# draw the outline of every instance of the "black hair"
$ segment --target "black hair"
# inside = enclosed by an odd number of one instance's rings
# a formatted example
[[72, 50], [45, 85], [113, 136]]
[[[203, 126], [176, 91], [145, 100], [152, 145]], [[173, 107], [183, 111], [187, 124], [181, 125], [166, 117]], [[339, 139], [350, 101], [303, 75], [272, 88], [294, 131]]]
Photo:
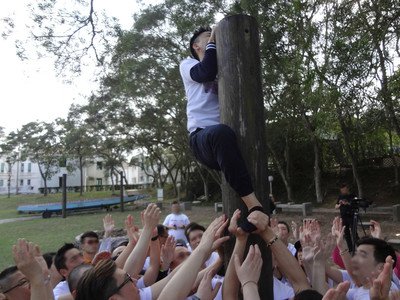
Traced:
[[18, 271], [18, 268], [15, 266], [10, 266], [2, 271], [0, 274], [0, 292], [1, 292], [7, 289], [7, 282], [9, 285], [8, 278], [14, 274]]
[[311, 289], [306, 289], [308, 290], [304, 290], [299, 293], [295, 295], [294, 300], [321, 300], [323, 297], [324, 296], [315, 290]]
[[386, 257], [390, 255], [394, 261], [393, 268], [395, 268], [397, 260], [396, 254], [394, 248], [389, 244], [385, 241], [381, 239], [370, 237], [363, 237], [356, 242], [356, 246], [365, 245], [370, 245], [374, 246], [374, 259], [379, 263], [385, 263]]
[[157, 227], [157, 232], [158, 236], [162, 236], [165, 232], [169, 232], [168, 231], [167, 227], [162, 224], [158, 224]]
[[196, 230], [200, 230], [204, 232], [206, 229], [201, 225], [195, 222], [190, 222], [186, 227], [184, 233], [186, 237], [186, 238], [189, 242], [189, 235], [192, 231]]
[[93, 266], [89, 264], [82, 264], [77, 266], [70, 272], [70, 273], [67, 280], [68, 285], [71, 292], [75, 290], [76, 290], [79, 280], [82, 278], [86, 271], [92, 268], [93, 268]]
[[52, 264], [53, 264], [54, 259], [56, 254], [55, 252], [50, 252], [43, 254], [43, 257], [46, 262], [48, 270], [49, 269], [50, 269]]
[[282, 224], [286, 226], [288, 233], [290, 232], [290, 228], [288, 224], [284, 221], [279, 221], [278, 224]]
[[96, 238], [99, 239], [99, 238], [98, 234], [93, 231], [88, 231], [84, 233], [83, 233], [80, 238], [80, 242], [81, 244], [83, 243], [85, 238], [88, 237]]
[[54, 263], [57, 270], [59, 271], [62, 269], [66, 269], [66, 263], [65, 265], [66, 260], [65, 257], [65, 253], [70, 250], [76, 248], [73, 243], [66, 243], [58, 250], [54, 259]]
[[190, 51], [193, 57], [194, 58], [198, 60], [199, 60], [199, 58], [196, 52], [192, 47], [199, 35], [205, 32], [211, 31], [211, 28], [208, 26], [203, 27], [203, 26], [195, 30], [190, 40]]
[[171, 205], [180, 204], [178, 200], [177, 202], [176, 200], [172, 202]]
[[105, 259], [107, 260], [101, 260], [92, 268], [84, 272], [83, 275], [78, 282], [76, 289], [76, 300], [90, 300], [94, 299], [99, 300], [107, 300], [118, 287], [116, 279], [113, 277], [117, 267], [113, 260]]

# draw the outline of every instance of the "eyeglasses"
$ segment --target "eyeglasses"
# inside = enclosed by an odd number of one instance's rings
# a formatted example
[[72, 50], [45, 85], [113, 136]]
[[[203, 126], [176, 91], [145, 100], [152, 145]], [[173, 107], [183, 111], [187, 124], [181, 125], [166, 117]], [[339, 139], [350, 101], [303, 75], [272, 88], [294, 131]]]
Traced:
[[29, 282], [26, 278], [21, 279], [15, 286], [14, 286], [4, 291], [3, 290], [3, 294], [5, 294], [11, 291], [16, 288], [23, 286], [30, 283]]
[[133, 284], [134, 281], [131, 276], [127, 273], [125, 274], [125, 278], [123, 282], [115, 289], [111, 292], [109, 297], [110, 297], [115, 294], [117, 294], [124, 286], [130, 282], [132, 282]]

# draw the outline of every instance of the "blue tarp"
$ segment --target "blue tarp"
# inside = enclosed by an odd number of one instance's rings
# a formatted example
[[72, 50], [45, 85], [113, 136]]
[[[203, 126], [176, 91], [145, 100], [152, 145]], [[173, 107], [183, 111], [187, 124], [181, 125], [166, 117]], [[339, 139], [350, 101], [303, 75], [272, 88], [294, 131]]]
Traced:
[[[105, 208], [111, 206], [120, 204], [120, 197], [113, 197], [115, 198], [93, 199], [89, 200], [71, 201], [67, 201], [67, 210], [77, 210], [95, 208]], [[18, 206], [17, 211], [20, 213], [41, 213], [45, 211], [54, 212], [62, 212], [62, 202], [59, 203], [52, 203], [32, 205], [24, 205]], [[132, 196], [124, 197], [124, 203], [132, 202], [143, 199], [148, 197], [148, 195], [136, 195]]]

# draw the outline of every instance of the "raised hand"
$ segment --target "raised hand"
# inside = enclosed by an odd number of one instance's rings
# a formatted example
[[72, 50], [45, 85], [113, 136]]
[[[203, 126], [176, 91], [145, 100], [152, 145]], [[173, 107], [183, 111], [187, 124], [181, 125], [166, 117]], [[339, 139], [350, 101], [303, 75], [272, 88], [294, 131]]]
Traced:
[[299, 240], [299, 227], [296, 222], [292, 221], [291, 222], [291, 228], [293, 236], [296, 241]]
[[31, 284], [42, 284], [49, 275], [47, 268], [43, 269], [41, 263], [35, 258], [40, 256], [40, 250], [38, 246], [30, 242], [28, 242], [24, 239], [18, 239], [16, 244], [12, 247], [13, 257], [15, 262], [18, 269], [24, 274]]
[[109, 214], [107, 214], [103, 219], [104, 237], [106, 238], [111, 236], [111, 234], [115, 227], [114, 221], [111, 215]]
[[126, 219], [125, 220], [125, 227], [130, 244], [131, 243], [136, 244], [139, 238], [139, 229], [138, 227], [134, 225], [134, 220], [132, 216], [133, 215], [128, 215]]
[[222, 283], [220, 281], [216, 284], [214, 290], [212, 287], [212, 279], [215, 274], [214, 274], [213, 270], [210, 270], [206, 272], [201, 281], [197, 290], [196, 295], [199, 299], [204, 300], [213, 300], [216, 296], [220, 287], [221, 287]]
[[336, 242], [335, 237], [332, 235], [328, 235], [325, 239], [321, 239], [318, 243], [317, 247], [316, 248], [316, 252], [314, 256], [314, 261], [318, 260], [324, 262], [328, 260], [335, 246]]
[[332, 230], [331, 228], [332, 233], [336, 238], [336, 243], [338, 247], [341, 251], [345, 250], [346, 247], [347, 249], [347, 245], [344, 239], [344, 234], [345, 226], [342, 225], [342, 219], [338, 217], [335, 217], [332, 224]]
[[382, 231], [380, 224], [380, 223], [374, 220], [370, 220], [371, 224], [370, 228], [370, 232], [372, 236], [372, 237], [376, 238], [381, 239]]
[[151, 230], [156, 227], [157, 224], [159, 223], [160, 217], [161, 212], [159, 208], [156, 204], [152, 203], [150, 204], [149, 204], [143, 213], [143, 217], [144, 227], [150, 228]]
[[223, 243], [229, 239], [229, 237], [228, 236], [222, 237], [221, 236], [225, 229], [228, 223], [228, 219], [226, 220], [225, 221], [225, 216], [221, 216], [217, 218], [216, 218], [207, 228], [205, 232], [203, 234], [202, 238], [198, 247], [200, 247], [205, 250], [211, 252], [218, 248]]
[[229, 232], [234, 235], [239, 239], [242, 238], [242, 239], [247, 238], [248, 234], [248, 233], [243, 230], [239, 227], [238, 226], [238, 221], [240, 217], [241, 213], [242, 212], [238, 209], [236, 209], [231, 218], [230, 223], [228, 229]]
[[323, 300], [345, 300], [347, 299], [346, 294], [348, 291], [350, 287], [350, 282], [348, 281], [346, 281], [341, 283], [335, 288], [333, 288], [329, 289], [322, 299]]
[[161, 250], [161, 256], [160, 254], [162, 264], [161, 269], [165, 271], [165, 270], [169, 269], [169, 267], [174, 257], [174, 255], [176, 244], [175, 238], [172, 236], [168, 236], [164, 245], [162, 245]]
[[238, 278], [243, 288], [245, 284], [249, 283], [257, 285], [259, 279], [262, 266], [262, 259], [260, 250], [258, 245], [251, 245], [246, 258], [242, 264], [240, 264], [239, 258], [236, 254], [234, 257], [234, 264]]
[[391, 256], [387, 256], [382, 272], [380, 273], [376, 279], [371, 282], [371, 287], [369, 292], [370, 298], [372, 300], [387, 300], [389, 297], [389, 293], [391, 285], [391, 277], [393, 264], [394, 262]]
[[274, 230], [272, 226], [276, 226], [274, 227], [277, 231], [277, 220], [274, 218], [271, 219], [271, 228], [269, 226], [269, 219], [268, 215], [258, 211], [256, 211], [247, 217], [248, 221], [257, 227], [256, 233], [261, 233], [267, 230], [268, 229], [270, 229]]

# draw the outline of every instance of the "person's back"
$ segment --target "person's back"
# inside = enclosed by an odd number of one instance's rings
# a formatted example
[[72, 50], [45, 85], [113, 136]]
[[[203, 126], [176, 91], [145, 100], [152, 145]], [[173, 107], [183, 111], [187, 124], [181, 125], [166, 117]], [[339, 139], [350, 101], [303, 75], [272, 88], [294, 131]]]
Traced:
[[187, 98], [187, 109], [186, 107], [188, 121], [187, 128], [189, 132], [193, 132], [198, 128], [202, 128], [209, 126], [220, 124], [220, 117], [218, 97], [218, 84], [216, 80], [201, 83], [194, 80], [191, 76], [190, 71], [199, 61], [193, 58], [188, 58], [180, 63], [180, 71], [183, 81]]

